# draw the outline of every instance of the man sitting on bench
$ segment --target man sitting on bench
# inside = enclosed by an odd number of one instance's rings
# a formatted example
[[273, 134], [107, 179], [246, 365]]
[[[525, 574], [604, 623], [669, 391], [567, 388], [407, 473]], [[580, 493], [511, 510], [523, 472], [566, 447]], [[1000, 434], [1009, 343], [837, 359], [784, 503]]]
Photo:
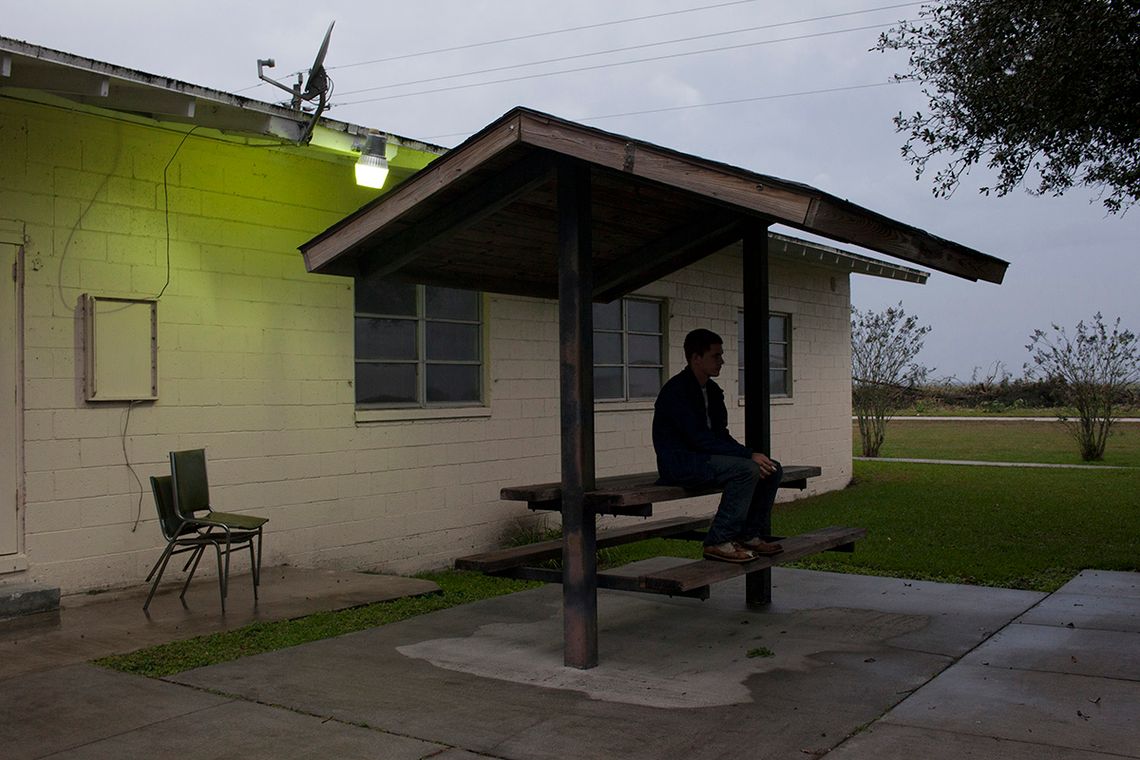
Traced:
[[661, 483], [696, 488], [714, 485], [723, 488], [721, 501], [704, 543], [704, 558], [738, 563], [750, 561], [758, 555], [775, 555], [783, 550], [779, 544], [766, 541], [761, 531], [768, 521], [782, 475], [781, 464], [737, 442], [727, 430], [728, 419], [723, 392], [711, 378], [718, 376], [724, 361], [723, 339], [715, 333], [702, 327], [689, 333], [683, 344], [688, 366], [663, 386], [655, 403], [652, 434]]

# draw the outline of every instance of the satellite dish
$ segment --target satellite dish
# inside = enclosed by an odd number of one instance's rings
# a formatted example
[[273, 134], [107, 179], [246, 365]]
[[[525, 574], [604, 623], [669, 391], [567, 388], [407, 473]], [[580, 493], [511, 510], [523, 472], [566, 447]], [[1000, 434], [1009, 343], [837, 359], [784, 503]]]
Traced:
[[309, 77], [305, 88], [301, 95], [302, 100], [309, 101], [327, 91], [329, 84], [329, 80], [323, 64], [328, 49], [332, 31], [335, 24], [335, 19], [329, 26], [312, 66], [309, 70]]
[[298, 140], [302, 144], [307, 143], [318, 120], [327, 107], [332, 88], [332, 81], [328, 76], [324, 66], [324, 60], [327, 53], [335, 20], [329, 25], [312, 66], [308, 71], [308, 78], [306, 83], [303, 73], [298, 73], [296, 81], [291, 87], [264, 75], [264, 68], [274, 68], [275, 59], [261, 59], [257, 61], [259, 79], [292, 94], [291, 107], [297, 111], [303, 111], [302, 103], [311, 103], [314, 99], [318, 101], [308, 124]]
[[308, 71], [308, 79], [303, 88], [304, 73], [298, 73], [296, 83], [291, 86], [284, 84], [265, 75], [263, 69], [275, 67], [275, 60], [271, 58], [257, 60], [259, 79], [292, 94], [291, 106], [295, 110], [301, 110], [301, 102], [310, 102], [316, 98], [324, 97], [326, 101], [331, 82], [324, 67], [324, 59], [327, 52], [335, 20], [329, 26], [312, 66]]

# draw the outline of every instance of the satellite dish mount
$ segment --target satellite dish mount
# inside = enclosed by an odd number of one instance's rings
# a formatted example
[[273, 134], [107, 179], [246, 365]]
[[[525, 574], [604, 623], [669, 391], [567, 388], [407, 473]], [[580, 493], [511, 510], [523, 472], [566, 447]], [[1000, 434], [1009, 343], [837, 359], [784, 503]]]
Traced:
[[333, 87], [332, 81], [328, 76], [324, 66], [324, 59], [326, 55], [335, 21], [329, 25], [312, 66], [308, 71], [308, 77], [306, 82], [303, 71], [296, 74], [296, 82], [291, 86], [265, 76], [264, 69], [275, 67], [275, 59], [257, 59], [258, 78], [291, 94], [291, 108], [296, 111], [305, 112], [303, 104], [317, 101], [311, 118], [298, 143], [304, 144], [308, 142], [317, 121], [327, 108]]

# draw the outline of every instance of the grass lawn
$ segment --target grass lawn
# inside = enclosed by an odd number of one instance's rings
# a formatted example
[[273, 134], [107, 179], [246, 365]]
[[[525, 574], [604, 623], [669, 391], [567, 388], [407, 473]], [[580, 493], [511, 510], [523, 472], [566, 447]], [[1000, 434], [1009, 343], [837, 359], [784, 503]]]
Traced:
[[[888, 423], [885, 442], [880, 452], [881, 457], [923, 458], [965, 460], [1054, 463], [1061, 464], [1097, 464], [1140, 467], [1140, 423], [1119, 423], [1113, 427], [1103, 462], [1087, 463], [1080, 459], [1076, 443], [1060, 422], [1008, 421], [942, 421], [896, 420]], [[857, 423], [852, 424], [853, 454], [861, 455]]]
[[855, 464], [856, 486], [781, 507], [774, 517], [776, 529], [795, 534], [833, 523], [867, 527], [868, 535], [851, 555], [828, 553], [804, 561], [804, 567], [1046, 591], [1053, 591], [1084, 568], [1140, 571], [1140, 470], [1053, 470], [861, 462]]

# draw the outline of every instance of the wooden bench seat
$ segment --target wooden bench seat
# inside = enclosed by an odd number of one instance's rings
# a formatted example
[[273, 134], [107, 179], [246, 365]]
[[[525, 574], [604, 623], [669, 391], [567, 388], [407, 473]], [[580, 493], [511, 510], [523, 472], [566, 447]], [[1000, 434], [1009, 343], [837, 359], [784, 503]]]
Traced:
[[778, 539], [784, 550], [781, 554], [758, 558], [750, 562], [738, 564], [704, 559], [652, 572], [638, 577], [639, 590], [674, 595], [681, 595], [707, 587], [711, 584], [757, 571], [792, 562], [823, 551], [853, 551], [854, 541], [866, 537], [866, 529], [831, 526], [812, 532]]
[[[800, 559], [822, 551], [853, 551], [855, 541], [866, 536], [866, 529], [833, 526], [797, 536], [775, 538], [783, 544], [784, 550], [781, 554], [738, 564], [707, 560], [697, 560], [641, 575], [601, 572], [597, 574], [597, 587], [707, 599], [711, 584]], [[563, 573], [558, 568], [534, 567], [533, 564], [561, 557], [562, 543], [560, 539], [487, 552], [456, 559], [455, 568], [515, 578], [559, 583]], [[657, 537], [702, 540], [711, 522], [711, 517], [697, 518], [680, 517], [598, 532], [597, 541], [599, 549]]]
[[[719, 493], [721, 488], [689, 489], [679, 486], [659, 485], [657, 472], [645, 472], [636, 474], [597, 478], [595, 488], [585, 495], [585, 505], [598, 514], [650, 516], [655, 503]], [[546, 483], [502, 488], [499, 496], [505, 500], [525, 501], [531, 510], [561, 510], [561, 482]], [[780, 487], [805, 489], [808, 479], [821, 475], [821, 467], [808, 465], [785, 465]]]
[[[455, 561], [455, 569], [472, 570], [488, 573], [497, 573], [525, 565], [562, 557], [562, 542], [560, 538], [526, 545], [490, 551], [459, 558]], [[660, 537], [678, 538], [706, 530], [711, 523], [711, 517], [694, 518], [690, 517], [678, 517], [599, 531], [597, 535], [597, 545], [599, 549], [635, 542], [649, 538]]]

